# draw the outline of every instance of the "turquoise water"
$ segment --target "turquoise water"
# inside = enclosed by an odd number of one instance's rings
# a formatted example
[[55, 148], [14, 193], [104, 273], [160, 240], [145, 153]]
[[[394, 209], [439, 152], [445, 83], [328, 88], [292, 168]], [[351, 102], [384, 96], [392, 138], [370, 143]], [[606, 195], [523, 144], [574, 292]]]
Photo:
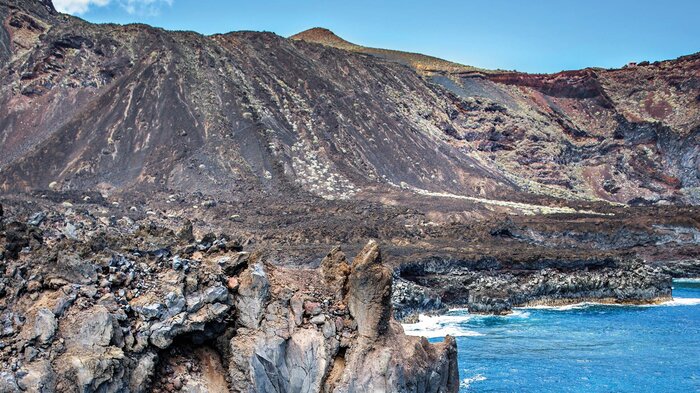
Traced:
[[461, 392], [700, 392], [700, 281], [678, 281], [674, 282], [673, 301], [657, 306], [617, 306], [586, 304], [565, 307], [520, 309], [508, 316], [483, 316], [471, 315], [462, 310], [454, 310], [444, 316], [422, 318], [418, 324], [404, 325], [407, 333], [426, 335], [433, 341], [439, 341], [446, 333], [457, 336], [461, 385]]

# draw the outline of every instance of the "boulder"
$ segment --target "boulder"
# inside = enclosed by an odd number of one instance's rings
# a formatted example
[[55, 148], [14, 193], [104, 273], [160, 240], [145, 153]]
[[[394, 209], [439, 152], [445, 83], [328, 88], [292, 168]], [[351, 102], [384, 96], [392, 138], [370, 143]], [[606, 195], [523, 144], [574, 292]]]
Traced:
[[115, 321], [105, 306], [100, 305], [96, 305], [90, 313], [83, 316], [79, 330], [75, 336], [71, 337], [68, 341], [84, 348], [97, 347], [106, 347], [110, 345], [114, 332], [114, 327]]
[[37, 344], [43, 345], [48, 344], [53, 338], [58, 325], [54, 313], [50, 310], [46, 308], [40, 308], [34, 313], [33, 322], [31, 325], [31, 331], [26, 339], [31, 340], [36, 340]]
[[156, 362], [159, 356], [152, 352], [148, 352], [139, 358], [137, 365], [132, 372], [129, 382], [129, 387], [132, 393], [142, 393], [148, 391], [150, 381], [154, 374]]
[[238, 291], [235, 303], [238, 314], [237, 323], [242, 326], [253, 329], [258, 327], [264, 312], [266, 304], [270, 296], [270, 285], [262, 263], [257, 263], [252, 265], [241, 274]]
[[23, 371], [23, 375], [17, 382], [17, 384], [23, 392], [34, 393], [43, 393], [54, 392], [56, 383], [55, 379], [55, 375], [48, 360], [41, 360], [29, 364]]

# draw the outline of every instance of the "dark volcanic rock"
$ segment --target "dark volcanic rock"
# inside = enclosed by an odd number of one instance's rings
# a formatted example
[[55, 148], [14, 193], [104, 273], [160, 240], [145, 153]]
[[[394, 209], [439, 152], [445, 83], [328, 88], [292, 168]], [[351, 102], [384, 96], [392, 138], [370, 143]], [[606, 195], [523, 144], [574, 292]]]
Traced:
[[50, 6], [23, 0], [18, 5], [2, 0], [2, 14], [19, 21], [2, 27], [7, 61], [1, 72], [0, 106], [7, 115], [1, 120], [0, 187], [4, 190], [64, 189], [117, 189], [198, 191], [231, 199], [241, 196], [249, 187], [289, 194], [302, 190], [328, 199], [349, 199], [370, 188], [405, 192], [435, 192], [491, 199], [528, 199], [533, 192], [541, 198], [589, 199], [598, 198], [624, 203], [638, 196], [695, 203], [699, 184], [696, 149], [700, 118], [694, 98], [700, 93], [699, 56], [620, 70], [586, 70], [549, 75], [506, 73], [421, 75], [387, 57], [364, 56], [304, 41], [290, 40], [267, 33], [233, 33], [207, 37], [192, 33], [162, 31], [141, 25], [94, 25], [55, 13]]
[[[471, 312], [503, 314], [510, 312], [513, 307], [539, 305], [558, 305], [592, 301], [630, 304], [651, 303], [671, 299], [671, 277], [661, 269], [643, 264], [638, 261], [610, 260], [601, 261], [593, 259], [573, 261], [550, 261], [546, 264], [522, 266], [506, 261], [498, 267], [486, 270], [480, 269], [478, 264], [433, 260], [428, 263], [419, 262], [402, 268], [401, 274], [402, 278], [437, 292], [440, 302], [453, 307], [467, 307]], [[422, 310], [417, 307], [409, 310], [413, 313], [431, 311], [429, 306]]]

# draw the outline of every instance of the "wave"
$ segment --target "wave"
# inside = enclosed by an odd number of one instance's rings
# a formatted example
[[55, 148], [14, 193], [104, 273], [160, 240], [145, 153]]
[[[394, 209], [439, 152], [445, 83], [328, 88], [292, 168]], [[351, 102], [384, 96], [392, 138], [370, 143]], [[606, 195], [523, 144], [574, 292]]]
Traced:
[[700, 278], [676, 278], [678, 279], [673, 279], [673, 282], [676, 283], [700, 283]]
[[418, 323], [407, 324], [403, 324], [405, 335], [422, 336], [429, 338], [439, 338], [448, 335], [455, 337], [480, 336], [483, 334], [458, 326], [459, 324], [467, 321], [474, 316], [467, 313], [467, 315], [446, 315], [432, 316], [420, 315]]
[[471, 377], [465, 378], [460, 382], [460, 387], [463, 388], [469, 388], [472, 383], [486, 380], [487, 378], [481, 374], [477, 374], [477, 375]]
[[675, 299], [660, 304], [660, 306], [693, 306], [700, 305], [700, 298], [673, 298]]
[[526, 311], [518, 309], [514, 309], [511, 313], [506, 315], [500, 316], [498, 317], [504, 317], [509, 318], [507, 317], [514, 318], [518, 318], [525, 319], [530, 317], [530, 313]]
[[622, 304], [610, 303], [588, 302], [575, 303], [573, 304], [559, 306], [539, 305], [523, 307], [519, 307], [520, 310], [544, 310], [565, 311], [590, 308], [591, 307], [601, 306], [618, 307], [652, 307], [675, 306], [693, 306], [700, 305], [700, 298], [673, 298], [675, 299], [655, 304]]
[[471, 314], [465, 309], [451, 309], [448, 314], [438, 315], [420, 315], [417, 323], [402, 324], [405, 334], [416, 336], [423, 336], [429, 338], [439, 338], [448, 335], [455, 337], [466, 337], [483, 336], [483, 334], [472, 330], [467, 329], [461, 326], [464, 323], [476, 319], [505, 318], [519, 318], [524, 319], [530, 317], [530, 313], [524, 310], [514, 310], [510, 314], [502, 315]]
[[530, 315], [530, 313], [523, 309], [513, 309], [510, 313], [501, 315], [491, 314], [473, 314], [469, 313], [468, 309], [464, 308], [453, 308], [448, 311], [448, 313], [440, 317], [445, 318], [446, 322], [450, 320], [447, 318], [454, 318], [453, 322], [462, 322], [470, 319], [489, 318], [528, 318]]

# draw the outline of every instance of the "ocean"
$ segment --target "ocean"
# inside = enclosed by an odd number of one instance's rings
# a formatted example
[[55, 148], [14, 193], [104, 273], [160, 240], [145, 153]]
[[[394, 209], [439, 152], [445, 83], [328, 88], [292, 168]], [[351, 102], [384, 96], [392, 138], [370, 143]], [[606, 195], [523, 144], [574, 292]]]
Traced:
[[673, 300], [659, 305], [647, 306], [625, 306], [592, 304], [588, 303], [559, 307], [520, 308], [508, 316], [487, 316], [470, 314], [465, 310], [452, 310], [444, 316], [422, 317], [418, 323], [403, 325], [407, 333], [426, 336], [432, 341], [441, 341], [446, 334], [456, 336], [458, 346], [461, 392], [700, 392], [700, 280], [679, 280], [674, 282]]

